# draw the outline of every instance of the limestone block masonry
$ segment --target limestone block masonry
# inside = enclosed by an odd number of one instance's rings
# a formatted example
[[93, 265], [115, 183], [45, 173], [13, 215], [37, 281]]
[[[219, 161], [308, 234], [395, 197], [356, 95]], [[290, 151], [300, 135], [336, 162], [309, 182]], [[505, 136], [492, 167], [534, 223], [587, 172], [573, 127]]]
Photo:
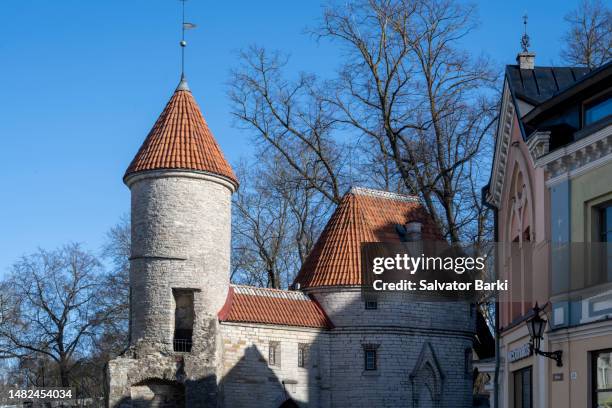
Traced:
[[[405, 406], [414, 408], [435, 407], [471, 408], [472, 404], [472, 379], [471, 352], [475, 318], [475, 310], [469, 303], [453, 302], [418, 302], [410, 294], [398, 293], [386, 293], [378, 296], [376, 309], [366, 310], [359, 287], [322, 287], [309, 290], [335, 325], [328, 333], [326, 353], [329, 357], [329, 398], [325, 407], [353, 407], [358, 408], [377, 407], [388, 408]], [[377, 371], [364, 370], [364, 348], [368, 344], [377, 349]]]
[[[134, 173], [126, 178], [132, 197], [132, 255], [130, 261], [130, 347], [126, 352], [108, 363], [108, 407], [129, 407], [276, 408], [291, 403], [303, 408], [394, 408], [402, 406], [416, 408], [470, 408], [472, 404], [472, 375], [470, 355], [476, 311], [467, 303], [418, 302], [408, 294], [385, 294], [377, 298], [377, 308], [366, 309], [359, 286], [329, 286], [309, 288], [304, 290], [325, 313], [331, 325], [314, 328], [243, 322], [219, 321], [219, 311], [230, 306], [233, 298], [228, 296], [229, 286], [232, 183], [223, 177], [197, 171], [156, 170]], [[177, 332], [187, 330], [191, 349], [176, 349]], [[365, 370], [365, 350], [376, 349], [376, 370]], [[276, 351], [270, 359], [270, 348]]]
[[[126, 353], [109, 363], [109, 406], [132, 406], [134, 395], [148, 395], [137, 387], [149, 387], [149, 391], [166, 389], [155, 384], [160, 381], [166, 382], [182, 390], [154, 397], [165, 399], [183, 395], [185, 401], [176, 401], [167, 406], [216, 407], [221, 403], [218, 384], [221, 367], [221, 346], [217, 314], [225, 302], [229, 287], [231, 208], [231, 196], [234, 186], [223, 178], [199, 172], [170, 170], [137, 173], [126, 180], [132, 195], [131, 217], [132, 223], [132, 255], [130, 261], [131, 312], [131, 345]], [[192, 342], [193, 346], [190, 353], [176, 353], [173, 348], [175, 309], [173, 292], [177, 289], [193, 291], [193, 308], [194, 316]]]
[[[330, 407], [329, 403], [324, 398], [329, 387], [326, 382], [329, 378], [329, 356], [327, 350], [327, 333], [323, 330], [307, 328], [254, 324], [222, 323], [221, 328], [223, 343], [223, 389], [225, 406], [235, 408], [264, 407], [277, 408], [288, 399], [300, 402], [310, 407]], [[273, 366], [268, 363], [269, 346], [273, 341], [279, 345], [279, 358]], [[298, 366], [298, 350], [301, 345], [308, 345], [303, 367]]]
[[[417, 408], [472, 408], [472, 370], [470, 357], [475, 310], [467, 303], [417, 302], [408, 295], [392, 294], [378, 298], [376, 310], [366, 310], [358, 287], [325, 287], [310, 291], [334, 323], [334, 327], [330, 330], [243, 323], [221, 323], [221, 334], [223, 345], [223, 373], [222, 384], [225, 406], [233, 408], [247, 408], [254, 407], [277, 408], [289, 398], [301, 407], [320, 408], [387, 408], [406, 407]], [[375, 345], [377, 352], [377, 370], [366, 371], [364, 365], [364, 349], [365, 345]], [[270, 364], [269, 353], [272, 342], [281, 348], [275, 364]], [[302, 368], [298, 365], [298, 350], [306, 344], [308, 352]]]
[[231, 208], [231, 189], [197, 173], [165, 172], [156, 172], [133, 178], [130, 182], [132, 197], [132, 253], [130, 277], [133, 296], [132, 303], [133, 323], [132, 330], [133, 340], [148, 339], [165, 343], [172, 338], [174, 323], [174, 301], [171, 288], [195, 289], [196, 316], [200, 319], [204, 317], [215, 318], [225, 301], [229, 287]]

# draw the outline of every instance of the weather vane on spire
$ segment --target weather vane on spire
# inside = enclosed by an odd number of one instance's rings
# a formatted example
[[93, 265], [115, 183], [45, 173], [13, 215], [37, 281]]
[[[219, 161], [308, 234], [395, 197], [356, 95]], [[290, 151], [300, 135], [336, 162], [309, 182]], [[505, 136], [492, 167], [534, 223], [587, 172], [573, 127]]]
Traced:
[[521, 36], [521, 41], [522, 51], [526, 53], [528, 52], [528, 48], [530, 45], [530, 40], [527, 31], [528, 16], [526, 13], [523, 15], [524, 33], [522, 37]]
[[178, 0], [182, 2], [182, 34], [180, 43], [181, 49], [181, 79], [184, 79], [185, 75], [185, 48], [187, 45], [185, 38], [185, 31], [187, 30], [196, 28], [196, 25], [185, 20], [185, 4], [187, 0]]

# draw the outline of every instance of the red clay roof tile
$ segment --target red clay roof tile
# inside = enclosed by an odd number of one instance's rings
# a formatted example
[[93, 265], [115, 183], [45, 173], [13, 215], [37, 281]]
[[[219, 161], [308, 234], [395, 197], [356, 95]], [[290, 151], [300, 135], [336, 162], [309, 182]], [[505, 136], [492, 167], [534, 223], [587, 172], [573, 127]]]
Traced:
[[316, 301], [299, 291], [290, 291], [234, 285], [230, 289], [226, 303], [219, 313], [220, 321], [232, 322], [255, 323], [318, 328], [332, 328], [331, 323]]
[[361, 242], [400, 242], [400, 237], [396, 230], [396, 225], [403, 225], [410, 221], [419, 221], [423, 223], [422, 235], [424, 240], [436, 240], [441, 238], [424, 208], [416, 197], [401, 195], [372, 189], [354, 188], [345, 195], [327, 224], [296, 278], [294, 284], [299, 284], [301, 288], [324, 286], [359, 285], [361, 281]]
[[191, 92], [185, 87], [179, 86], [159, 117], [125, 173], [124, 179], [134, 173], [142, 171], [164, 169], [181, 169], [202, 171], [222, 176], [228, 179], [237, 186], [238, 181], [231, 167], [225, 159], [223, 154], [207, 124]]

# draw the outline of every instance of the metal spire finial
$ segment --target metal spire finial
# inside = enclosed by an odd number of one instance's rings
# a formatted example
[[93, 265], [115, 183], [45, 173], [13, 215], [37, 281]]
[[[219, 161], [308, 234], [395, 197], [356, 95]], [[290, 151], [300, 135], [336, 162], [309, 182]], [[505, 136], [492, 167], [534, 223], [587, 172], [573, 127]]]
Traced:
[[524, 29], [524, 33], [521, 39], [521, 43], [522, 51], [526, 53], [528, 52], [528, 49], [530, 45], [530, 39], [527, 33], [527, 31], [528, 15], [525, 13], [522, 18], [523, 18]]
[[182, 2], [182, 28], [180, 45], [181, 47], [181, 81], [178, 89], [188, 90], [188, 88], [185, 76], [185, 48], [187, 45], [185, 38], [185, 30], [196, 28], [196, 25], [192, 23], [186, 22], [185, 17], [185, 4], [187, 0], [178, 0]]

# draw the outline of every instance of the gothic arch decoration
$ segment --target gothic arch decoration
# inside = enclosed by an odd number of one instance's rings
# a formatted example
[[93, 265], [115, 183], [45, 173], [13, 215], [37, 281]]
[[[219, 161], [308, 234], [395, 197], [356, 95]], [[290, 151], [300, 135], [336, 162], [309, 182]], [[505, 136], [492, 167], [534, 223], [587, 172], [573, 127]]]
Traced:
[[434, 349], [429, 342], [425, 342], [422, 348], [416, 364], [410, 375], [410, 381], [412, 389], [412, 408], [442, 408], [442, 402], [444, 375], [437, 360]]
[[501, 302], [508, 302], [509, 306], [502, 314], [508, 322], [525, 313], [525, 304], [523, 300], [531, 297], [532, 276], [527, 274], [531, 266], [531, 243], [535, 242], [535, 202], [532, 178], [533, 174], [533, 166], [530, 158], [519, 146], [515, 144], [513, 162], [509, 163], [508, 175], [504, 183], [503, 200], [507, 205], [499, 223], [505, 226], [505, 232], [498, 238], [503, 242], [502, 249], [502, 257], [507, 278], [513, 281], [514, 288], [511, 293], [505, 292], [501, 297]]
[[516, 156], [512, 165], [510, 176], [504, 183], [504, 187], [503, 200], [509, 204], [505, 215], [505, 219], [500, 221], [505, 223], [508, 227], [505, 236], [499, 238], [508, 243], [518, 240], [519, 242], [528, 241], [534, 241], [534, 222], [535, 206], [530, 172], [528, 170], [528, 163], [529, 159], [524, 157], [520, 148], [515, 147]]

